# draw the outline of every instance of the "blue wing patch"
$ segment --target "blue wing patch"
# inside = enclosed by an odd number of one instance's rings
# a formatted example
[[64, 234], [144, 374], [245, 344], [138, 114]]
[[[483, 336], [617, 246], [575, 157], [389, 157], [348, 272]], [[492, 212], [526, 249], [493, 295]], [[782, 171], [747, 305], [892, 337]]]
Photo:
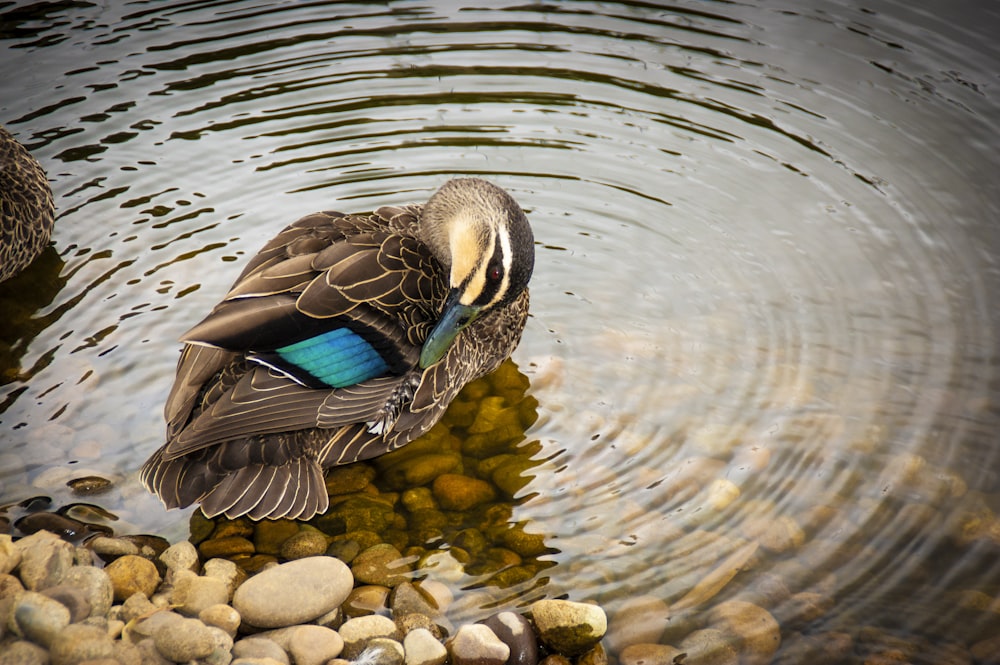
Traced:
[[306, 372], [320, 382], [332, 388], [340, 388], [356, 384], [383, 374], [388, 370], [388, 365], [376, 349], [360, 336], [347, 328], [340, 328], [276, 349], [276, 353], [284, 361]]

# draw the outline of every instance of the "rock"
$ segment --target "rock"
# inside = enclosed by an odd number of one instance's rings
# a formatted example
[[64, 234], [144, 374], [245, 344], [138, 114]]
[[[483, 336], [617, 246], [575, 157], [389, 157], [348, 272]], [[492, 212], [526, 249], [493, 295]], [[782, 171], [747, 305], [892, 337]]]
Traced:
[[602, 643], [599, 643], [591, 649], [576, 659], [576, 665], [608, 665], [608, 655]]
[[151, 614], [156, 608], [148, 598], [141, 593], [135, 593], [120, 605], [119, 617], [127, 623], [144, 616]]
[[291, 629], [286, 648], [296, 665], [320, 665], [340, 655], [344, 646], [344, 641], [336, 631], [325, 627], [313, 625], [303, 625]]
[[382, 543], [368, 548], [359, 553], [352, 562], [351, 570], [356, 580], [363, 583], [393, 587], [407, 579], [407, 574], [413, 571], [412, 563], [404, 561], [401, 553], [394, 546]]
[[232, 561], [217, 558], [208, 560], [204, 563], [202, 573], [204, 577], [219, 579], [225, 583], [228, 591], [228, 598], [231, 599], [236, 589], [247, 577], [246, 573], [242, 570]]
[[60, 602], [40, 593], [32, 591], [25, 591], [14, 606], [13, 616], [18, 628], [25, 637], [35, 643], [48, 648], [58, 633], [70, 623], [70, 610]]
[[196, 616], [203, 610], [211, 606], [229, 603], [229, 589], [224, 581], [213, 577], [199, 576], [189, 570], [177, 570], [174, 574], [174, 584], [170, 599], [178, 612], [187, 616]]
[[0, 665], [49, 665], [50, 660], [48, 652], [42, 647], [27, 641], [20, 640], [4, 644], [0, 650]]
[[229, 557], [240, 555], [253, 555], [255, 551], [253, 543], [245, 537], [233, 535], [217, 538], [213, 538], [204, 541], [198, 546], [198, 550], [202, 557], [206, 559]]
[[619, 652], [619, 665], [674, 665], [676, 658], [684, 653], [680, 650], [669, 645], [653, 644], [634, 644], [627, 646]]
[[528, 621], [520, 614], [509, 611], [504, 611], [490, 617], [482, 622], [510, 649], [507, 665], [536, 665], [538, 661], [538, 646], [536, 637]]
[[[853, 637], [846, 633], [839, 633], [830, 632], [811, 635], [794, 634], [784, 642], [774, 661], [774, 665], [798, 665], [805, 663], [812, 665], [836, 665], [846, 662], [850, 662], [851, 656], [855, 653]], [[993, 665], [987, 662], [983, 665]]]
[[177, 620], [165, 622], [155, 628], [152, 636], [157, 650], [162, 656], [175, 663], [182, 663], [192, 660], [205, 658], [211, 654], [215, 647], [215, 641], [212, 633], [207, 626], [197, 619], [183, 618]]
[[289, 657], [282, 647], [271, 639], [258, 636], [251, 636], [235, 642], [231, 653], [235, 659], [270, 659], [285, 665], [290, 665]]
[[244, 620], [251, 625], [262, 628], [274, 628], [307, 622], [331, 611], [343, 602], [353, 587], [354, 581], [347, 566], [338, 560], [330, 557], [321, 556], [296, 560], [264, 570], [242, 584], [233, 596], [233, 606]]
[[442, 509], [457, 511], [466, 511], [495, 499], [495, 491], [492, 485], [482, 480], [459, 474], [446, 473], [436, 477], [432, 486], [433, 495]]
[[198, 614], [198, 619], [209, 626], [218, 627], [231, 637], [235, 637], [241, 622], [241, 618], [238, 612], [227, 604], [219, 604], [211, 605], [201, 610]]
[[126, 539], [104, 536], [98, 536], [88, 541], [87, 545], [93, 552], [97, 554], [105, 561], [110, 561], [126, 555], [139, 555], [140, 551], [138, 545]]
[[403, 643], [405, 665], [444, 665], [448, 655], [447, 650], [441, 642], [428, 630], [424, 628], [416, 628], [406, 633]]
[[228, 665], [232, 658], [231, 653], [234, 642], [233, 637], [223, 630], [217, 627], [211, 626], [206, 626], [212, 638], [213, 645], [213, 649], [210, 655], [201, 661], [206, 665]]
[[627, 647], [634, 644], [654, 645], [660, 643], [663, 634], [670, 620], [669, 606], [658, 597], [644, 595], [627, 599], [611, 618], [608, 631], [607, 644], [612, 652], [620, 653]]
[[379, 613], [385, 614], [388, 608], [387, 603], [390, 591], [388, 587], [377, 585], [365, 585], [354, 588], [341, 606], [344, 616], [350, 618]]
[[424, 594], [409, 582], [402, 582], [393, 589], [389, 601], [390, 606], [394, 617], [400, 617], [409, 614], [422, 614], [432, 618], [440, 614], [439, 609], [428, 596]]
[[112, 639], [98, 626], [82, 624], [71, 624], [62, 629], [52, 642], [49, 655], [52, 665], [75, 665], [84, 661], [113, 657], [114, 647]]
[[91, 613], [91, 605], [81, 590], [71, 585], [65, 584], [60, 584], [55, 586], [46, 588], [42, 593], [46, 596], [61, 603], [69, 610], [70, 615], [69, 623], [76, 623], [89, 617]]
[[739, 654], [734, 638], [714, 629], [703, 629], [692, 632], [678, 644], [679, 649], [687, 654], [683, 665], [739, 665]]
[[14, 545], [12, 538], [8, 533], [0, 534], [0, 574], [8, 574], [20, 564], [22, 557], [21, 551]]
[[20, 553], [19, 577], [26, 589], [37, 591], [60, 583], [63, 577], [73, 564], [73, 546], [47, 531], [39, 531], [15, 542], [14, 546]]
[[110, 578], [104, 570], [93, 566], [82, 565], [75, 565], [70, 568], [61, 580], [63, 585], [70, 586], [79, 590], [88, 602], [92, 616], [106, 616], [112, 606], [114, 594]]
[[570, 601], [545, 599], [535, 602], [531, 607], [531, 614], [542, 642], [554, 652], [568, 656], [576, 656], [588, 651], [600, 641], [607, 629], [607, 620], [604, 611], [598, 606]]
[[388, 638], [375, 638], [369, 642], [364, 652], [358, 659], [370, 665], [402, 665], [404, 660], [404, 652], [403, 647], [398, 641]]
[[739, 638], [741, 662], [745, 665], [768, 665], [781, 643], [781, 633], [778, 623], [771, 614], [761, 607], [745, 601], [729, 600], [714, 606], [708, 615], [709, 625]]
[[394, 620], [401, 636], [407, 636], [412, 630], [423, 629], [428, 630], [436, 639], [442, 640], [444, 636], [453, 632], [453, 626], [449, 620], [442, 615], [439, 615], [434, 619], [422, 614], [411, 613], [399, 616], [394, 616]]
[[361, 546], [356, 540], [350, 539], [342, 539], [338, 540], [333, 540], [329, 545], [325, 554], [339, 559], [346, 564], [350, 565], [355, 557], [361, 552]]
[[450, 653], [452, 665], [504, 665], [510, 654], [510, 648], [499, 639], [490, 628], [482, 624], [467, 624], [460, 627], [453, 638], [448, 643], [448, 649]]
[[335, 466], [328, 471], [325, 480], [329, 495], [337, 495], [350, 494], [364, 490], [375, 476], [375, 469], [366, 464], [351, 464], [343, 466]]
[[161, 581], [160, 576], [154, 564], [149, 560], [136, 555], [127, 555], [114, 560], [104, 569], [110, 579], [113, 592], [113, 596], [116, 601], [123, 601], [135, 593], [141, 593], [147, 597], [151, 597], [158, 587]]
[[398, 631], [395, 623], [389, 618], [378, 615], [369, 615], [350, 619], [343, 624], [338, 631], [344, 642], [343, 653], [342, 657], [348, 659], [355, 659], [364, 651], [370, 641], [376, 638], [398, 639]]
[[165, 550], [159, 557], [160, 561], [166, 566], [169, 571], [182, 570], [197, 572], [199, 564], [199, 559], [197, 551], [192, 543], [185, 540], [172, 545]]
[[310, 529], [302, 529], [287, 539], [281, 546], [280, 553], [281, 557], [287, 560], [295, 560], [313, 556], [324, 555], [328, 546], [327, 537], [320, 532]]

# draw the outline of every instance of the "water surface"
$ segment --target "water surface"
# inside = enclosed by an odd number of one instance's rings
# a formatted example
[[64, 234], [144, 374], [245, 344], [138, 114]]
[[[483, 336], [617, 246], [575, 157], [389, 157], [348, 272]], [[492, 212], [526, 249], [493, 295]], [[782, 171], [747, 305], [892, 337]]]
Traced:
[[[556, 549], [541, 592], [600, 602], [613, 611], [639, 593], [706, 611], [719, 600], [776, 574], [792, 593], [815, 593], [832, 602], [811, 621], [785, 624], [783, 635], [847, 631], [861, 644], [866, 626], [914, 640], [970, 647], [1000, 630], [1000, 619], [986, 607], [1000, 595], [1000, 453], [998, 120], [999, 13], [990, 3], [878, 2], [491, 3], [491, 8], [448, 2], [335, 3], [177, 2], [6, 4], [0, 7], [0, 120], [39, 157], [51, 177], [58, 213], [53, 249], [22, 287], [1, 293], [5, 322], [0, 414], [0, 503], [42, 494], [68, 504], [67, 479], [94, 473], [117, 483], [100, 504], [121, 516], [115, 530], [186, 536], [186, 513], [167, 513], [137, 485], [137, 467], [163, 440], [162, 414], [182, 334], [223, 295], [244, 261], [285, 224], [316, 209], [363, 211], [380, 205], [422, 201], [452, 174], [484, 175], [512, 192], [529, 213], [538, 242], [530, 324], [514, 359], [530, 380], [540, 418], [526, 436], [543, 447], [516, 514]], [[750, 543], [755, 548], [734, 580], [700, 600], [688, 594], [725, 568]]]

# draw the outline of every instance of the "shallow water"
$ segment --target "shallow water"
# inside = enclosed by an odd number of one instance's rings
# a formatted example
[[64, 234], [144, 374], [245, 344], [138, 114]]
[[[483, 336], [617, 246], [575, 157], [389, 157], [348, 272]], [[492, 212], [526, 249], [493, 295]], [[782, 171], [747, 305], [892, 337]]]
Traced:
[[[315, 209], [357, 210], [422, 200], [452, 174], [482, 174], [508, 189], [528, 211], [538, 242], [531, 320], [515, 357], [540, 405], [528, 438], [543, 445], [517, 514], [556, 549], [543, 591], [599, 601], [613, 611], [627, 598], [643, 593], [699, 609], [774, 572], [792, 592], [818, 593], [833, 605], [797, 629], [811, 633], [868, 626], [968, 646], [1000, 630], [991, 602], [1000, 597], [1000, 432], [998, 82], [1000, 12], [987, 3], [725, 3], [492, 3], [497, 9], [467, 8], [458, 3], [279, 3], [203, 2], [6, 4], [0, 7], [0, 120], [37, 155], [51, 177], [58, 214], [53, 251], [16, 287], [0, 287], [4, 326], [0, 404], [0, 504], [44, 494], [58, 505], [75, 501], [64, 482], [89, 473], [114, 479], [116, 488], [96, 501], [120, 516], [114, 530], [186, 536], [187, 513], [167, 513], [137, 485], [137, 467], [162, 442], [162, 410], [182, 334], [220, 299], [246, 259], [285, 224]], [[724, 573], [748, 542], [758, 544], [732, 583]], [[697, 583], [721, 579], [714, 592]]]

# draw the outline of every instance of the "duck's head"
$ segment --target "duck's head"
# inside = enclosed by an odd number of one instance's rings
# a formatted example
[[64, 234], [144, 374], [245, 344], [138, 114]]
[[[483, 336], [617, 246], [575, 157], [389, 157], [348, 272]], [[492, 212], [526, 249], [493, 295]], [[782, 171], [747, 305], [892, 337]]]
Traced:
[[468, 325], [487, 312], [510, 303], [524, 291], [532, 273], [534, 261], [533, 235], [528, 220], [518, 204], [506, 191], [484, 180], [473, 178], [461, 178], [448, 181], [429, 200], [423, 210], [420, 222], [424, 237], [433, 254], [449, 272], [450, 289], [439, 320], [422, 347], [419, 366], [426, 368], [439, 361], [445, 354], [456, 336]]

